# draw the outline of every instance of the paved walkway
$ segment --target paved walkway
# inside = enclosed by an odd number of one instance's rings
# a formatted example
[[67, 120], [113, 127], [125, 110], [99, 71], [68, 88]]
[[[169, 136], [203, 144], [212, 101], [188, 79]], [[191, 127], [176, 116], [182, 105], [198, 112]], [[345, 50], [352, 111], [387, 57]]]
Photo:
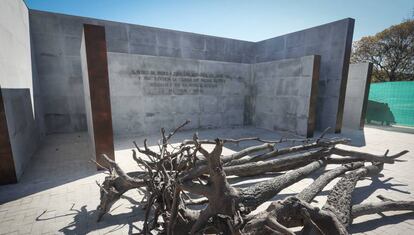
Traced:
[[[95, 209], [99, 202], [99, 190], [94, 180], [103, 181], [105, 174], [96, 172], [95, 166], [89, 162], [90, 154], [88, 148], [87, 135], [83, 133], [56, 135], [48, 136], [41, 148], [37, 151], [20, 182], [14, 185], [0, 186], [0, 234], [118, 234], [128, 234], [139, 231], [142, 226], [143, 211], [140, 207], [138, 201], [142, 197], [137, 190], [126, 193], [122, 199], [113, 206], [111, 215], [105, 215], [102, 222], [96, 223]], [[414, 134], [394, 132], [371, 128], [366, 128], [364, 132], [357, 133], [344, 131], [345, 135], [353, 137], [355, 145], [366, 151], [382, 155], [388, 147], [392, 153], [406, 149], [411, 152], [402, 158], [405, 162], [399, 162], [394, 165], [387, 165], [379, 177], [359, 182], [353, 198], [356, 203], [379, 200], [374, 197], [379, 194], [398, 200], [414, 200]], [[356, 219], [350, 229], [351, 233], [382, 234], [414, 234], [414, 213], [388, 212], [381, 215], [364, 216]], [[237, 128], [239, 129], [207, 130], [198, 132], [201, 138], [259, 136], [265, 138], [278, 138], [282, 136], [277, 133], [253, 128]], [[116, 148], [116, 158], [122, 167], [128, 171], [133, 170], [135, 165], [131, 158], [131, 143], [133, 139], [142, 144], [143, 138], [125, 138], [117, 139]], [[301, 181], [282, 191], [274, 200], [283, 198], [298, 192], [312, 182], [312, 177]], [[243, 178], [243, 182], [236, 179], [230, 182], [239, 185], [243, 185], [267, 178]], [[321, 196], [316, 197], [315, 205], [322, 205], [326, 200], [326, 192], [335, 182], [331, 182]], [[181, 132], [174, 138], [178, 141], [192, 136], [191, 132]], [[246, 146], [230, 146], [224, 150], [229, 153]], [[155, 144], [158, 136], [152, 136], [149, 140], [149, 144]], [[267, 206], [263, 205], [259, 210]]]

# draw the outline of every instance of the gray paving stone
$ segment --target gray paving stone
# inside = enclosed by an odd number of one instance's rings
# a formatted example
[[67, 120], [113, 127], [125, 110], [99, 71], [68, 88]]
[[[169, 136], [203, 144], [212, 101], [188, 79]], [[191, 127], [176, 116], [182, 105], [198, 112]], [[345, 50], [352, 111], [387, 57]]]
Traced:
[[[0, 186], [0, 234], [128, 234], [142, 228], [143, 211], [130, 198], [139, 201], [143, 196], [136, 191], [127, 192], [123, 198], [113, 206], [112, 214], [104, 216], [103, 222], [97, 223], [94, 211], [99, 202], [99, 190], [94, 181], [103, 182], [105, 175], [101, 172], [97, 172], [95, 166], [89, 162], [90, 155], [88, 151], [88, 138], [86, 133], [51, 135], [47, 137], [42, 147], [39, 149], [19, 183], [12, 185]], [[354, 138], [353, 144], [362, 147], [348, 146], [341, 147], [352, 149], [361, 149], [368, 152], [379, 154], [383, 154], [388, 147], [391, 153], [406, 149], [411, 152], [401, 158], [407, 162], [399, 162], [393, 165], [386, 165], [382, 175], [377, 178], [363, 180], [358, 182], [356, 192], [353, 197], [355, 203], [359, 203], [377, 201], [376, 195], [381, 194], [397, 200], [413, 200], [414, 184], [414, 160], [414, 135], [410, 134], [387, 131], [366, 127], [364, 132], [346, 132], [342, 135]], [[356, 219], [349, 230], [354, 234], [412, 234], [414, 230], [414, 213], [386, 212], [384, 216], [376, 215], [368, 215]], [[199, 134], [200, 138], [230, 137], [235, 138], [250, 136], [259, 136], [266, 139], [275, 139], [290, 135], [248, 127], [244, 128], [200, 130]], [[125, 136], [116, 138], [115, 146], [117, 162], [127, 171], [133, 171], [135, 165], [130, 156], [133, 139], [142, 144], [144, 137], [129, 137]], [[279, 200], [297, 193], [312, 182], [313, 178], [309, 177], [285, 189], [272, 200]], [[332, 188], [336, 181], [329, 184], [321, 194], [315, 198], [314, 205], [319, 206], [325, 204], [327, 191]], [[236, 179], [230, 183], [238, 185], [261, 181], [271, 177], [247, 179], [243, 181]], [[244, 143], [239, 146], [232, 145], [224, 149], [224, 154], [236, 151], [249, 145]], [[185, 131], [177, 134], [174, 138], [177, 142], [192, 135], [192, 131]], [[158, 136], [149, 136], [148, 141], [151, 146], [156, 143]], [[264, 203], [257, 211], [265, 209], [269, 203]], [[328, 166], [329, 169], [335, 166]]]

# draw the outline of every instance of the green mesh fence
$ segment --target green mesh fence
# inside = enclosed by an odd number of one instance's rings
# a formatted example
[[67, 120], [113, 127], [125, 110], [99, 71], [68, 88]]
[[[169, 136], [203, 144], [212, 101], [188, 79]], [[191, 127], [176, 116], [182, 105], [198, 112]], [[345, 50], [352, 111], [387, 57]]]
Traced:
[[367, 122], [378, 121], [387, 124], [394, 124], [408, 126], [414, 126], [414, 81], [403, 81], [399, 82], [372, 83], [370, 86], [366, 117]]

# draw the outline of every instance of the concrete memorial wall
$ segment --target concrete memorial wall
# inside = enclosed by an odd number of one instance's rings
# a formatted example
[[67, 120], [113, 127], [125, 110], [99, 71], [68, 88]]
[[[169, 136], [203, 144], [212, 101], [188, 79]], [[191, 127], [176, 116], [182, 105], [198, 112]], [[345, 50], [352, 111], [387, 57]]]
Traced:
[[[215, 61], [250, 64], [289, 58], [295, 58], [308, 55], [321, 55], [321, 63], [316, 121], [316, 128], [321, 130], [329, 126], [339, 132], [341, 127], [344, 97], [354, 21], [353, 19], [345, 19], [293, 33], [258, 42], [250, 42], [176, 31], [108, 21], [30, 10], [31, 33], [35, 48], [34, 57], [38, 66], [45, 131], [47, 134], [83, 131], [87, 129], [79, 51], [83, 24], [93, 24], [105, 26], [108, 50], [109, 53], [135, 54], [187, 59]], [[245, 109], [244, 119], [246, 124], [251, 124], [252, 110]]]
[[80, 49], [83, 24], [92, 24], [105, 26], [108, 52], [131, 54], [137, 54], [181, 58], [222, 61], [238, 63], [249, 63], [252, 47], [254, 43], [243, 41], [157, 28], [94, 19], [46, 12], [30, 10], [30, 27], [35, 49], [34, 56], [37, 64], [44, 112], [45, 131], [47, 134], [86, 131], [87, 127], [82, 80]]
[[254, 64], [248, 64], [174, 58], [125, 54], [119, 53], [109, 53], [109, 65], [112, 114], [115, 134], [119, 135], [132, 134], [145, 134], [157, 132], [160, 127], [173, 128], [177, 126], [187, 119], [192, 121], [188, 128], [211, 128], [240, 126], [252, 120], [253, 125], [267, 129], [291, 131], [304, 136], [312, 136], [314, 130], [318, 75], [320, 56], [313, 56]]
[[355, 19], [348, 18], [341, 20], [284, 35], [258, 42], [255, 45], [254, 62], [263, 62], [290, 58], [294, 58], [307, 55], [321, 55], [320, 75], [318, 93], [316, 124], [316, 129], [321, 131], [329, 127], [336, 132], [340, 132], [342, 124], [344, 101], [350, 56], [352, 43], [354, 24]]
[[162, 127], [170, 129], [182, 124], [187, 119], [192, 121], [186, 128], [207, 128], [241, 126], [244, 122], [245, 99], [250, 95], [247, 88], [250, 77], [250, 65], [248, 64], [213, 61], [184, 59], [167, 57], [136, 55], [117, 53], [108, 53], [112, 110], [114, 130], [116, 135], [135, 134], [144, 134], [157, 132]]
[[359, 63], [357, 64], [351, 64], [349, 69], [348, 80], [346, 91], [344, 110], [343, 125], [344, 127], [349, 129], [358, 130], [363, 129], [365, 121], [365, 116], [367, 107], [369, 91], [370, 84], [371, 80], [372, 68], [372, 63]]
[[306, 56], [301, 58], [289, 59], [253, 64], [253, 76], [254, 92], [253, 105], [254, 109], [253, 116], [253, 124], [258, 127], [274, 130], [290, 131], [303, 136], [312, 137], [314, 132], [315, 124], [316, 100], [317, 100], [320, 60], [320, 56]]
[[[95, 19], [32, 10], [28, 10], [22, 0], [0, 0], [0, 57], [1, 79], [0, 132], [4, 138], [0, 138], [0, 158], [9, 162], [0, 168], [2, 181], [5, 175], [14, 181], [22, 174], [24, 167], [34, 152], [43, 134], [68, 133], [88, 130], [87, 111], [93, 110], [86, 107], [85, 95], [92, 95], [84, 91], [81, 57], [81, 47], [83, 24], [104, 25], [108, 57], [109, 80], [113, 127], [115, 135], [136, 134], [145, 134], [157, 131], [162, 126], [169, 128], [177, 125], [186, 119], [192, 119], [192, 124], [187, 128], [207, 128], [251, 125], [276, 130], [285, 130], [310, 137], [314, 129], [322, 130], [329, 126], [337, 132], [341, 130], [354, 21], [350, 18], [258, 42], [251, 42]], [[319, 57], [313, 55], [320, 55], [320, 70], [316, 65]], [[11, 171], [3, 175], [4, 169]]]

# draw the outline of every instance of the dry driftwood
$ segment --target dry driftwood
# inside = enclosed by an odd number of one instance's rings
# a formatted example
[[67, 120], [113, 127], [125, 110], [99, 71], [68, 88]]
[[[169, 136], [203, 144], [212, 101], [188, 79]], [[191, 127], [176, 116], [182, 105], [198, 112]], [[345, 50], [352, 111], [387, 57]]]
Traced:
[[[407, 153], [407, 150], [388, 157], [388, 151], [382, 156], [343, 149], [336, 145], [348, 143], [349, 139], [326, 139], [323, 133], [318, 139], [291, 139], [265, 140], [255, 137], [232, 139], [200, 140], [196, 134], [190, 140], [186, 140], [177, 146], [171, 146], [169, 142], [176, 132], [189, 122], [185, 122], [167, 135], [163, 128], [157, 151], [149, 149], [145, 140], [142, 149], [135, 143], [136, 150], [146, 158], [139, 157], [133, 150], [133, 158], [142, 171], [126, 173], [114, 162], [108, 158], [104, 157], [109, 167], [109, 174], [99, 186], [101, 191], [101, 202], [98, 208], [98, 219], [108, 212], [111, 206], [128, 190], [141, 188], [146, 190], [145, 214], [143, 233], [148, 234], [155, 231], [168, 234], [195, 234], [212, 233], [235, 234], [294, 234], [289, 228], [293, 226], [303, 226], [302, 234], [318, 233], [323, 234], [347, 234], [347, 227], [352, 223], [352, 219], [362, 215], [393, 210], [414, 210], [414, 201], [393, 201], [382, 196], [382, 202], [352, 205], [352, 194], [358, 181], [365, 177], [377, 174], [382, 170], [384, 164], [393, 164], [397, 158]], [[282, 190], [323, 168], [328, 164], [343, 164], [322, 174], [311, 184], [296, 195], [280, 201], [272, 202], [266, 210], [256, 215], [250, 212], [265, 202], [270, 200]], [[275, 172], [285, 172], [270, 179], [242, 188], [231, 186], [227, 179], [227, 175], [246, 176], [258, 176]], [[311, 201], [324, 189], [327, 184], [337, 177], [342, 177], [330, 191], [325, 205], [321, 208], [310, 205]], [[261, 143], [226, 156], [222, 156], [222, 149], [226, 143], [239, 143], [243, 141], [255, 141]], [[277, 144], [287, 141], [302, 144], [285, 148], [277, 148]], [[214, 149], [209, 153], [202, 145], [214, 145]], [[189, 208], [194, 204], [201, 205], [202, 209]]]

